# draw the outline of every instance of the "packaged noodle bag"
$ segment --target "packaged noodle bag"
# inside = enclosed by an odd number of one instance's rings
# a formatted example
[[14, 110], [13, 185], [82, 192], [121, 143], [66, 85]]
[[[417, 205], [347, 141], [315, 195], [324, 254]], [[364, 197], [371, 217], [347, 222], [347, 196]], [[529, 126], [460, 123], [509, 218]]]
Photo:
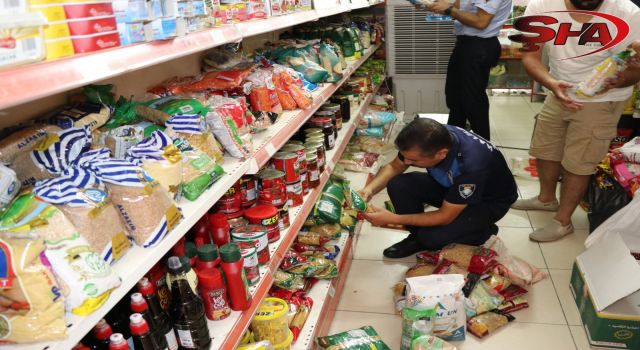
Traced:
[[434, 318], [434, 324], [433, 335], [448, 341], [459, 341], [465, 339], [465, 335], [466, 317], [464, 305], [464, 296], [462, 290], [465, 283], [464, 276], [459, 274], [449, 274], [447, 275], [433, 275], [409, 278], [406, 279], [407, 285], [406, 307], [419, 308], [436, 308], [436, 314]]
[[181, 220], [182, 216], [168, 192], [163, 188], [140, 167], [128, 160], [117, 160], [109, 158], [109, 149], [101, 149], [91, 152], [79, 162], [81, 166], [94, 172], [101, 180], [105, 182], [112, 201], [120, 213], [129, 234], [137, 244], [145, 248], [157, 245]]
[[173, 141], [168, 135], [161, 131], [154, 131], [151, 136], [143, 140], [138, 144], [129, 148], [127, 152], [127, 158], [143, 168], [147, 173], [175, 198], [180, 196], [183, 177], [183, 158], [181, 152], [173, 143]]
[[22, 237], [38, 237], [44, 241], [46, 248], [44, 255], [56, 276], [65, 297], [66, 310], [79, 315], [87, 315], [101, 306], [107, 299], [112, 289], [120, 286], [120, 278], [114, 274], [103, 258], [92, 249], [87, 240], [81, 236], [73, 225], [60, 210], [51, 205], [39, 200], [31, 193], [25, 193], [18, 197], [2, 217], [0, 223], [0, 230], [8, 232], [12, 235], [18, 234]]
[[41, 200], [56, 206], [74, 226], [78, 231], [89, 243], [92, 249], [99, 253], [104, 260], [111, 263], [124, 255], [131, 245], [126, 235], [126, 229], [106, 190], [104, 183], [88, 170], [76, 167], [71, 167], [64, 172], [62, 176], [54, 179], [45, 180], [37, 183], [32, 192]]
[[605, 82], [608, 78], [612, 77], [617, 73], [623, 71], [626, 67], [626, 62], [637, 54], [633, 49], [629, 48], [621, 52], [610, 56], [592, 70], [591, 74], [583, 81], [578, 84], [575, 90], [575, 94], [580, 98], [587, 99], [594, 97], [600, 93]]
[[56, 340], [66, 338], [66, 324], [64, 316], [64, 300], [57, 282], [43, 253], [45, 246], [43, 240], [36, 236], [27, 234], [23, 231], [6, 231], [0, 231], [0, 265], [6, 267], [0, 279], [0, 323], [6, 326], [0, 328], [0, 342], [21, 343]]

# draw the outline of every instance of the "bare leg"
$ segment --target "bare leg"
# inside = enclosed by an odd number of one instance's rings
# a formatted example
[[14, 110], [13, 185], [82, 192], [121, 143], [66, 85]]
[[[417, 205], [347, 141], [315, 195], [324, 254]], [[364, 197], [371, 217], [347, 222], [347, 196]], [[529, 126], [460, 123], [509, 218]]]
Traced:
[[559, 177], [561, 173], [562, 167], [560, 162], [547, 160], [537, 159], [537, 166], [540, 184], [540, 192], [538, 198], [541, 202], [546, 203], [551, 202], [556, 200], [556, 188]]
[[571, 216], [582, 198], [587, 188], [590, 176], [586, 175], [577, 175], [565, 170], [563, 172], [563, 179], [561, 187], [560, 201], [558, 210], [554, 218], [555, 219], [565, 226], [571, 223]]

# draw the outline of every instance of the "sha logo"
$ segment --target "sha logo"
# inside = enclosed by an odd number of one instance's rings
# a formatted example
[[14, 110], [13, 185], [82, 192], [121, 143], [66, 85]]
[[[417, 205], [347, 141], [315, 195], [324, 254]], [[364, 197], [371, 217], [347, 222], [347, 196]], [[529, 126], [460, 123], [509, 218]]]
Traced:
[[463, 184], [459, 185], [459, 192], [460, 196], [466, 199], [473, 195], [474, 191], [475, 193], [476, 185], [474, 184]]

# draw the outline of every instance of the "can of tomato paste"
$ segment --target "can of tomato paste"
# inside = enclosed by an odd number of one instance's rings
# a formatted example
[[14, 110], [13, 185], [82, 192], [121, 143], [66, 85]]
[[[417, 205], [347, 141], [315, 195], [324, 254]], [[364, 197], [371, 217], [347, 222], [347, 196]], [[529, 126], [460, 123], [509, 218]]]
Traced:
[[218, 200], [214, 206], [213, 211], [223, 213], [227, 215], [229, 214], [241, 212], [243, 208], [242, 205], [242, 200], [240, 188], [240, 181], [238, 181], [226, 191], [226, 193]]
[[302, 205], [303, 201], [303, 195], [302, 182], [300, 181], [291, 183], [287, 183], [286, 188], [289, 208], [293, 208]]
[[258, 196], [258, 192], [256, 188], [256, 182], [255, 178], [251, 175], [245, 175], [240, 180], [240, 184], [242, 207], [247, 208], [253, 206], [257, 202]]
[[281, 152], [291, 153], [295, 153], [297, 157], [297, 162], [300, 174], [306, 172], [307, 166], [306, 158], [306, 154], [304, 145], [286, 144], [281, 148]]
[[287, 202], [286, 185], [284, 178], [285, 178], [284, 172], [273, 169], [262, 169], [257, 175], [257, 186], [259, 203], [279, 206]]
[[295, 153], [287, 152], [278, 152], [272, 157], [271, 161], [273, 168], [285, 172], [285, 183], [291, 183], [300, 181], [300, 170], [298, 161], [298, 157]]
[[244, 226], [237, 226], [231, 230], [231, 238], [233, 242], [251, 242], [256, 248], [259, 264], [263, 265], [269, 262], [270, 258], [267, 233], [266, 229], [259, 225], [248, 225]]
[[280, 228], [278, 223], [279, 217], [278, 210], [275, 206], [259, 204], [251, 208], [246, 209], [244, 215], [250, 224], [259, 225], [263, 226], [266, 229], [269, 243], [277, 242], [280, 238]]
[[245, 241], [241, 242], [236, 242], [236, 243], [240, 249], [240, 252], [244, 260], [243, 266], [246, 278], [249, 286], [253, 286], [257, 284], [260, 280], [259, 267], [259, 263], [255, 246], [250, 242]]

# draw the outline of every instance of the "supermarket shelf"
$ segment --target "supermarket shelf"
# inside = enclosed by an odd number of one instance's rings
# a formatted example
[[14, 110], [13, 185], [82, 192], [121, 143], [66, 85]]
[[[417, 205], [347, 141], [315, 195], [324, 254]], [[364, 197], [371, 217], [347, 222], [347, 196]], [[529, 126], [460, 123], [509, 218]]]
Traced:
[[287, 15], [270, 17], [262, 20], [248, 21], [235, 24], [242, 37], [248, 37], [274, 31], [310, 21], [314, 21], [319, 19], [318, 12], [311, 10], [309, 11], [304, 11]]
[[281, 263], [285, 253], [290, 247], [328, 180], [334, 166], [340, 158], [353, 132], [362, 113], [371, 101], [372, 95], [368, 95], [367, 99], [363, 102], [349, 122], [345, 123], [336, 140], [336, 147], [327, 152], [327, 165], [320, 178], [320, 184], [307, 195], [302, 206], [290, 210], [290, 220], [291, 226], [281, 234], [280, 240], [270, 245], [271, 260], [269, 264], [260, 268], [261, 278], [260, 282], [249, 290], [253, 298], [251, 306], [243, 312], [234, 312], [223, 321], [209, 321], [209, 327], [212, 338], [211, 349], [234, 349], [239, 343], [240, 339], [248, 327], [261, 301], [267, 294], [273, 283], [272, 273], [276, 271]]
[[194, 33], [172, 40], [158, 41], [109, 49], [93, 53], [78, 55], [63, 59], [22, 66], [15, 68], [0, 71], [0, 104], [0, 110], [80, 87], [91, 83], [119, 75], [142, 68], [151, 66], [221, 45], [242, 40], [242, 36], [235, 26], [226, 26]]
[[342, 6], [330, 9], [305, 11], [261, 20], [243, 22], [193, 33], [172, 40], [158, 41], [114, 48], [91, 53], [77, 55], [67, 58], [0, 70], [0, 110], [15, 106], [74, 89], [92, 83], [199, 52], [228, 43], [241, 41], [243, 38], [274, 31], [354, 9], [368, 7], [368, 3], [360, 3], [355, 7]]
[[361, 58], [351, 64], [344, 70], [342, 79], [335, 83], [323, 84], [317, 91], [313, 93], [314, 102], [308, 109], [302, 110], [297, 110], [285, 112], [279, 119], [274, 126], [259, 134], [255, 135], [254, 140], [254, 147], [256, 150], [248, 172], [251, 174], [257, 173], [262, 166], [266, 164], [273, 154], [285, 144], [291, 137], [315, 112], [325, 102], [330, 98], [333, 94], [353, 73], [360, 66], [372, 55], [379, 46], [377, 45], [371, 47]]
[[227, 157], [223, 166], [227, 173], [195, 202], [180, 202], [179, 206], [184, 216], [183, 220], [155, 247], [145, 249], [134, 245], [121, 259], [111, 266], [113, 271], [122, 278], [121, 286], [113, 290], [108, 300], [97, 310], [87, 316], [83, 317], [67, 314], [66, 319], [68, 323], [68, 338], [57, 342], [43, 342], [34, 344], [16, 345], [10, 347], [15, 350], [37, 349], [56, 350], [67, 350], [73, 347], [92, 329], [94, 325], [110, 311], [129, 291], [176, 243], [209, 209], [246, 171], [248, 167], [248, 161], [242, 161]]

